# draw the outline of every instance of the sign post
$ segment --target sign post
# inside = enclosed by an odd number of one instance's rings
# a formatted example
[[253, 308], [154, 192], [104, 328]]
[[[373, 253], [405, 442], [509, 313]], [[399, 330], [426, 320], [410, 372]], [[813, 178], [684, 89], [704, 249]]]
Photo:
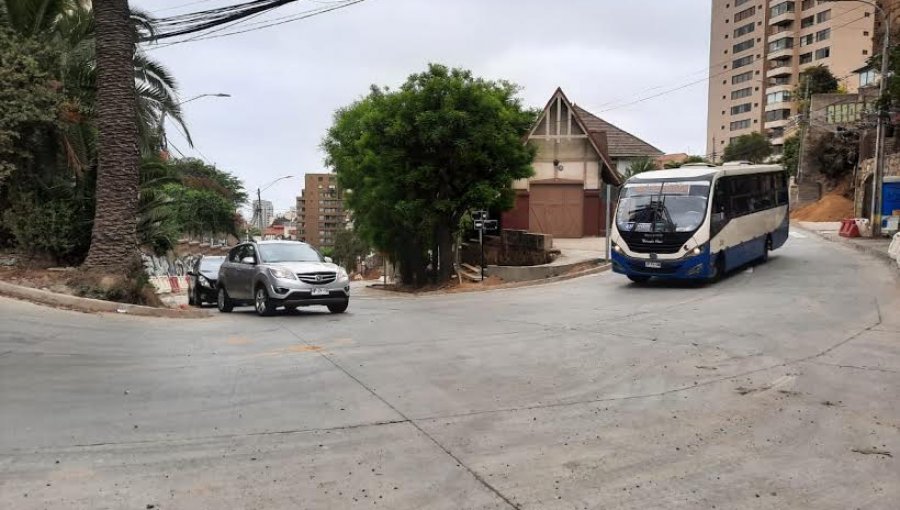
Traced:
[[478, 211], [473, 211], [472, 215], [474, 224], [474, 229], [478, 231], [481, 256], [480, 267], [481, 282], [484, 280], [485, 257], [484, 250], [484, 231], [487, 230], [493, 231], [498, 228], [498, 224], [497, 220], [492, 220], [488, 219], [488, 212], [484, 210], [480, 210]]

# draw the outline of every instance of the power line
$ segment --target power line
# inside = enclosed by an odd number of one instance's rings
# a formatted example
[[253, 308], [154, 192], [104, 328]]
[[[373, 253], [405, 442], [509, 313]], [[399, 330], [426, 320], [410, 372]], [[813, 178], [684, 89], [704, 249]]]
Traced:
[[149, 50], [157, 49], [188, 42], [198, 41], [212, 39], [251, 32], [309, 18], [351, 6], [360, 3], [366, 0], [347, 0], [341, 2], [337, 5], [307, 10], [297, 14], [285, 16], [271, 20], [260, 21], [250, 25], [246, 28], [229, 32], [212, 35], [205, 33], [200, 36], [172, 42]]

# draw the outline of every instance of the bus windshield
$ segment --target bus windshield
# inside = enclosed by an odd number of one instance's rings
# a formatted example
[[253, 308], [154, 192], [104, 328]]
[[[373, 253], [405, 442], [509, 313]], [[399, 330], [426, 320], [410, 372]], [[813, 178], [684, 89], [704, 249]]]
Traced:
[[643, 232], [690, 232], [695, 230], [704, 222], [710, 187], [710, 183], [706, 181], [681, 181], [677, 182], [658, 182], [625, 184], [616, 214], [616, 225], [620, 231]]

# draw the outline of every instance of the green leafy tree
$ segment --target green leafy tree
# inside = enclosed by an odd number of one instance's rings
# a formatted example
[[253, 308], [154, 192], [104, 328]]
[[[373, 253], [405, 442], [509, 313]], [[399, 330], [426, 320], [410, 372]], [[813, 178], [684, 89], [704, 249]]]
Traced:
[[368, 96], [339, 111], [323, 143], [328, 163], [335, 168], [341, 186], [348, 191], [346, 201], [361, 236], [397, 261], [404, 283], [422, 285], [428, 282], [427, 268], [429, 264], [439, 280], [448, 280], [452, 270], [454, 245], [462, 216], [470, 209], [510, 208], [513, 202], [512, 181], [531, 176], [535, 148], [521, 142], [534, 120], [534, 113], [524, 107], [517, 95], [518, 87], [506, 81], [490, 81], [475, 77], [470, 71], [431, 64], [426, 72], [413, 75], [397, 90], [373, 86]]
[[810, 139], [809, 154], [813, 154], [812, 159], [821, 174], [833, 180], [838, 180], [847, 176], [852, 172], [858, 160], [859, 144], [859, 135], [856, 129], [837, 133], [826, 132]]
[[681, 161], [674, 161], [664, 164], [665, 168], [669, 169], [678, 168], [682, 167], [684, 165], [694, 163], [708, 163], [707, 159], [701, 156], [697, 155], [691, 155]]
[[643, 156], [644, 157], [635, 158], [630, 164], [627, 170], [628, 177], [633, 176], [647, 171], [658, 170], [658, 165], [654, 158]]
[[815, 94], [832, 93], [839, 91], [839, 81], [827, 66], [823, 65], [816, 65], [805, 69], [800, 73], [795, 92], [796, 97], [802, 98], [807, 90], [807, 83], [809, 86], [808, 90], [810, 96]]
[[338, 231], [335, 237], [333, 252], [333, 257], [335, 262], [343, 266], [349, 271], [356, 271], [359, 259], [365, 257], [371, 253], [371, 248], [367, 242], [363, 239], [353, 230], [348, 229]]
[[723, 155], [723, 162], [745, 160], [754, 163], [763, 163], [772, 153], [772, 148], [771, 144], [763, 134], [757, 132], [749, 134], [742, 135], [738, 137], [726, 146]]
[[800, 138], [798, 135], [794, 135], [785, 139], [783, 148], [782, 163], [783, 165], [790, 175], [795, 176], [797, 173], [800, 157], [799, 151], [800, 147]]

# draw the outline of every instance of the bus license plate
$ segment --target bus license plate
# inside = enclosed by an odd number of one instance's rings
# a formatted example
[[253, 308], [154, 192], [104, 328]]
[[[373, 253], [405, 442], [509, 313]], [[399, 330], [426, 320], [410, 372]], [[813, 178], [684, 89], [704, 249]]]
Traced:
[[321, 288], [313, 288], [311, 292], [312, 297], [313, 296], [326, 296], [330, 293], [329, 289]]
[[645, 267], [648, 268], [660, 269], [662, 266], [660, 262], [656, 262], [648, 261], [649, 262], [645, 262]]

